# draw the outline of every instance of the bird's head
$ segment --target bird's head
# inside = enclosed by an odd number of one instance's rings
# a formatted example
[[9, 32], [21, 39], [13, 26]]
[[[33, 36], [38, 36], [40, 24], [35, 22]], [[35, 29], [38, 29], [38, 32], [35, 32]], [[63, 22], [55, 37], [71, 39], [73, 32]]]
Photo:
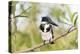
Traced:
[[42, 17], [42, 21], [41, 19], [42, 22], [47, 22], [48, 24], [49, 21], [47, 16]]
[[50, 17], [46, 16], [42, 17], [42, 18], [41, 22], [45, 22], [51, 24], [55, 26], [59, 26], [57, 24], [52, 21]]
[[49, 32], [51, 28], [50, 29], [50, 24], [46, 22], [41, 22], [40, 28], [42, 31], [43, 32]]

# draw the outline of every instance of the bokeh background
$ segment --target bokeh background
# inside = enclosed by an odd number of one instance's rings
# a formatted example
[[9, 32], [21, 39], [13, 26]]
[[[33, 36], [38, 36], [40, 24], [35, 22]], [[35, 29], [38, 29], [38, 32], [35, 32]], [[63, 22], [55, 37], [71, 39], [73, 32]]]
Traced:
[[[73, 27], [77, 28], [77, 24], [78, 12], [77, 6], [76, 4], [72, 5], [74, 4], [64, 4], [48, 3], [38, 3], [34, 2], [18, 1], [13, 1], [11, 7], [12, 5], [11, 23], [10, 21], [11, 25], [11, 29], [10, 27], [11, 33], [11, 35], [9, 35], [9, 39], [11, 39], [9, 43], [9, 47], [12, 48], [8, 50], [11, 50], [13, 52], [18, 51], [22, 51], [30, 48], [43, 42], [42, 41], [40, 34], [39, 27], [41, 19], [41, 17], [45, 16], [49, 16], [53, 21], [59, 25], [58, 27], [54, 27], [53, 25], [54, 37], [55, 38], [61, 35], [66, 33], [69, 29], [69, 28]], [[78, 31], [77, 29], [75, 30], [67, 35], [67, 36], [61, 38], [55, 41], [55, 44], [48, 44], [41, 47], [33, 50], [34, 51], [47, 51], [58, 50], [62, 50], [77, 49], [78, 47], [78, 39], [77, 41], [78, 36], [77, 33], [78, 35]]]

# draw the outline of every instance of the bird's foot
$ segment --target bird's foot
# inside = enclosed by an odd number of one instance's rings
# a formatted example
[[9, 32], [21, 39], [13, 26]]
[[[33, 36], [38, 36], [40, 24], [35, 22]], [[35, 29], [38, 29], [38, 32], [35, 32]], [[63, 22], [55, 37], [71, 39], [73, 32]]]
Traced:
[[49, 41], [50, 44], [54, 44], [54, 42], [50, 40]]
[[54, 38], [54, 36], [51, 37]]
[[54, 44], [54, 42], [50, 42], [50, 44]]
[[45, 46], [45, 42], [46, 42], [44, 39], [43, 43]]

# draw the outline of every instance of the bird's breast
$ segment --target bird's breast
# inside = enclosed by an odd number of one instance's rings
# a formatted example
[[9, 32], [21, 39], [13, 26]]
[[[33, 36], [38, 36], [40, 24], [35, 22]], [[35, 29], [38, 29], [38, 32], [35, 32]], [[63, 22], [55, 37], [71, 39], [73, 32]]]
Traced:
[[48, 40], [52, 39], [52, 35], [51, 32], [46, 32], [48, 33], [44, 32], [46, 33], [42, 32], [41, 35], [43, 40]]

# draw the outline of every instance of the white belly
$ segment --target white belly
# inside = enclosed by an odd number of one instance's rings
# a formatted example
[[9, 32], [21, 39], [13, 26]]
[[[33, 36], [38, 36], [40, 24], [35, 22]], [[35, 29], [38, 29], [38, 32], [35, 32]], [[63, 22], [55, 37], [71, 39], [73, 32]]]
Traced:
[[48, 41], [51, 39], [52, 39], [52, 35], [51, 32], [46, 32], [48, 33], [41, 32], [42, 39]]

